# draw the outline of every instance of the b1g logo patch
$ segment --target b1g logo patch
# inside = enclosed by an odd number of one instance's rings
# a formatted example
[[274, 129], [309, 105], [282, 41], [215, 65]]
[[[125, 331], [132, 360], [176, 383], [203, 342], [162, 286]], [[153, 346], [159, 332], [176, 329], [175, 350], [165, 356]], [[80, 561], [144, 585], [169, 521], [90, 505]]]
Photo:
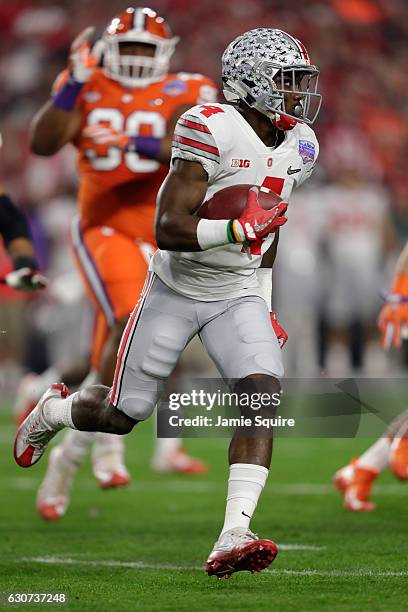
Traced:
[[315, 158], [315, 144], [309, 141], [299, 140], [299, 153], [303, 161], [303, 165], [309, 162], [313, 162]]
[[231, 161], [231, 167], [247, 168], [250, 167], [251, 161], [248, 159], [241, 159], [233, 158]]

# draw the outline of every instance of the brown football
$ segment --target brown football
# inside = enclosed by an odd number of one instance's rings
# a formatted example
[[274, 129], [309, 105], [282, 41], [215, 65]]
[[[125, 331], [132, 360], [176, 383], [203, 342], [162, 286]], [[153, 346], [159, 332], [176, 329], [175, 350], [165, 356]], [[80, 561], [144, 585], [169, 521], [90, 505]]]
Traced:
[[[239, 218], [245, 206], [249, 189], [254, 186], [250, 184], [241, 184], [224, 188], [215, 193], [212, 197], [204, 202], [198, 210], [197, 215], [201, 218], [217, 220], [224, 219], [234, 219]], [[274, 192], [264, 187], [259, 189], [258, 200], [262, 209], [269, 210], [281, 202], [282, 198]]]

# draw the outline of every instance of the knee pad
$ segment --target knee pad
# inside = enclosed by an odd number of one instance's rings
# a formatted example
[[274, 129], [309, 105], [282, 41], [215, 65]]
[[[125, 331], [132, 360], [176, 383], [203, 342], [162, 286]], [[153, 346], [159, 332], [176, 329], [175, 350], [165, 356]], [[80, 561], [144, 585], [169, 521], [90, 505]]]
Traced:
[[119, 402], [117, 408], [131, 418], [138, 421], [143, 421], [149, 418], [153, 412], [156, 402], [156, 398], [147, 397], [143, 394], [134, 393], [130, 396], [122, 397]]
[[162, 334], [157, 336], [150, 345], [146, 353], [141, 366], [142, 371], [147, 375], [160, 379], [167, 378], [173, 370], [186, 344], [169, 335]]
[[136, 383], [122, 390], [117, 408], [134, 420], [141, 421], [148, 419], [153, 412], [164, 384], [160, 381], [142, 380], [140, 375]]

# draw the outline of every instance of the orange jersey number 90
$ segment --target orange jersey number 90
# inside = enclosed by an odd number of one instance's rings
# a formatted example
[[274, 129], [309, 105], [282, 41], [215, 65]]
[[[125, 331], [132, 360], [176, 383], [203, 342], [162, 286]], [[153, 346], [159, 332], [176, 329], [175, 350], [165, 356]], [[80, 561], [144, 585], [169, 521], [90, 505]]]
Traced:
[[[149, 126], [151, 130], [151, 136], [157, 138], [163, 138], [166, 134], [166, 119], [160, 114], [154, 111], [135, 111], [126, 118], [120, 110], [113, 108], [98, 108], [91, 111], [87, 118], [87, 126], [93, 126], [100, 123], [107, 124], [114, 130], [119, 132], [122, 131], [131, 136], [135, 136], [139, 135], [141, 126]], [[123, 152], [115, 147], [109, 147], [106, 156], [98, 157], [93, 149], [86, 149], [86, 155], [94, 169], [101, 171], [112, 171], [117, 169], [123, 162], [130, 171], [137, 173], [145, 173], [154, 172], [159, 168], [160, 164], [156, 160], [143, 159], [135, 152]]]

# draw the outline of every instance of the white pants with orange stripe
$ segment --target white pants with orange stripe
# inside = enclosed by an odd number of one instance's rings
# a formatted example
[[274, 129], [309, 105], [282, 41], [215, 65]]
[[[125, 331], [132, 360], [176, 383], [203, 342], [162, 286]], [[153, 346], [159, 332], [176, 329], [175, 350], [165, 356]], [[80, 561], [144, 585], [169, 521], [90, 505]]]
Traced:
[[276, 336], [271, 326], [269, 314], [265, 301], [257, 295], [213, 302], [205, 302], [188, 298], [170, 289], [153, 273], [149, 272], [139, 301], [130, 317], [121, 341], [111, 395], [111, 403], [134, 420], [144, 420], [151, 415], [167, 380], [177, 363], [184, 349], [193, 337], [198, 334], [205, 348], [222, 376], [227, 383], [258, 373], [279, 377], [283, 376], [281, 352]]

